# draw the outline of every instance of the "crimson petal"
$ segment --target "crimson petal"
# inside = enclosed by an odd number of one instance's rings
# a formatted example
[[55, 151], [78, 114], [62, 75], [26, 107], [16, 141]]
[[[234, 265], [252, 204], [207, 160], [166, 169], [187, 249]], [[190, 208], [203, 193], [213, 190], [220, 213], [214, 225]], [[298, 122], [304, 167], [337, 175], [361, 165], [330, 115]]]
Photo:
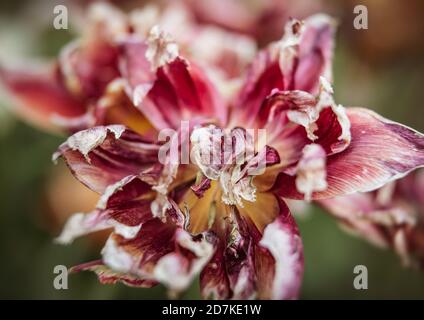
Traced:
[[[123, 54], [121, 64], [121, 70], [128, 83], [128, 92], [134, 103], [145, 115], [157, 129], [170, 128], [180, 128], [180, 120], [192, 120], [201, 119], [226, 124], [226, 108], [216, 89], [212, 85], [205, 75], [195, 64], [191, 63], [179, 56], [157, 65], [148, 59], [150, 49], [149, 44], [135, 39], [131, 39], [122, 44]], [[159, 41], [166, 41], [159, 37]]]
[[[347, 114], [351, 124], [351, 143], [348, 148], [327, 158], [327, 178], [328, 188], [324, 191], [314, 193], [311, 199], [322, 199], [359, 192], [366, 192], [376, 189], [393, 180], [400, 178], [413, 169], [424, 166], [424, 136], [416, 131], [397, 123], [388, 120], [369, 110], [360, 108], [347, 108]], [[281, 172], [273, 188], [281, 196], [294, 199], [302, 199], [303, 195], [295, 187], [295, 177]]]
[[228, 299], [247, 299], [251, 298], [270, 299], [294, 299], [298, 297], [303, 274], [303, 250], [298, 228], [287, 207], [281, 199], [277, 199], [280, 211], [279, 216], [261, 232], [257, 228], [248, 217], [236, 215], [232, 223], [227, 219], [227, 228], [225, 233], [216, 239], [215, 245], [216, 249], [214, 255], [201, 274], [201, 289], [203, 298]]
[[151, 174], [153, 181], [160, 172], [160, 166], [157, 162], [157, 157], [159, 145], [144, 140], [137, 134], [121, 125], [112, 125], [110, 126], [100, 126], [81, 131], [68, 138], [66, 142], [60, 146], [58, 151], [53, 156], [54, 160], [62, 156], [77, 179], [94, 191], [101, 193], [105, 190], [107, 186], [112, 185], [128, 175], [144, 173], [147, 180]]
[[47, 71], [29, 71], [7, 70], [0, 67], [0, 79], [8, 90], [17, 100], [16, 112], [28, 121], [36, 125], [49, 130], [58, 130], [61, 126], [55, 122], [55, 118], [72, 118], [82, 116], [86, 111], [84, 104], [78, 99], [70, 94], [65, 87], [63, 83], [59, 72], [55, 66]]

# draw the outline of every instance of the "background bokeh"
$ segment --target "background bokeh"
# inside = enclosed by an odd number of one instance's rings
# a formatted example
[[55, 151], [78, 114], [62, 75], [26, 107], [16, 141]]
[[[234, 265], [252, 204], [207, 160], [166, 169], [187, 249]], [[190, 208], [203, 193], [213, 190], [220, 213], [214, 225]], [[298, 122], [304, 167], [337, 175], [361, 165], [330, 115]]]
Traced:
[[[0, 298], [37, 299], [146, 299], [167, 298], [163, 286], [152, 289], [136, 289], [118, 285], [100, 285], [93, 273], [80, 273], [69, 277], [69, 290], [55, 290], [53, 286], [53, 267], [60, 264], [70, 266], [97, 258], [101, 245], [102, 235], [80, 239], [70, 246], [60, 246], [52, 243], [65, 218], [61, 215], [70, 213], [84, 202], [94, 201], [86, 196], [68, 192], [65, 184], [74, 182], [67, 177], [63, 177], [63, 170], [51, 163], [51, 154], [65, 138], [44, 133], [22, 122], [13, 116], [13, 106], [0, 94]], [[406, 124], [424, 132], [424, 58], [424, 0], [399, 1], [395, 0], [349, 0], [344, 1], [323, 1], [322, 10], [336, 16], [340, 20], [335, 59], [335, 88], [337, 101], [346, 106], [366, 106], [389, 118]], [[391, 252], [375, 248], [341, 230], [336, 221], [317, 208], [312, 208], [297, 219], [304, 242], [306, 268], [301, 299], [343, 299], [424, 298], [424, 272], [403, 268], [398, 258]], [[0, 1], [0, 62], [12, 64], [36, 58], [41, 60], [56, 56], [62, 46], [75, 36], [74, 30], [54, 30], [52, 25], [54, 1], [16, 1]], [[369, 11], [369, 30], [355, 30], [353, 26], [353, 7], [357, 4], [366, 4]], [[353, 267], [360, 264], [367, 266], [369, 274], [369, 290], [358, 291], [353, 288]], [[196, 282], [181, 298], [198, 298], [198, 286]], [[62, 204], [62, 212], [58, 217], [57, 203]], [[301, 1], [305, 7], [316, 1]], [[60, 184], [57, 179], [67, 181]]]

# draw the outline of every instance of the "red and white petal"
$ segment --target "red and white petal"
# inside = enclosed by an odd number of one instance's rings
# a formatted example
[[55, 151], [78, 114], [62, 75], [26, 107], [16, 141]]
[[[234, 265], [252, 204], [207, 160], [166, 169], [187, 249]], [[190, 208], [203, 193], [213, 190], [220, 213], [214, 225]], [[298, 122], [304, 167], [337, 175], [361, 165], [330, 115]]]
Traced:
[[71, 170], [75, 177], [91, 189], [99, 193], [103, 193], [107, 186], [111, 185], [130, 175], [143, 173], [146, 179], [155, 180], [160, 173], [160, 166], [157, 162], [157, 157], [159, 145], [144, 140], [137, 134], [121, 125], [104, 126], [96, 127], [81, 131], [70, 137], [65, 143], [60, 146], [58, 151], [53, 156], [54, 161], [62, 156]]
[[62, 129], [60, 125], [55, 120], [59, 118], [67, 119], [81, 116], [85, 114], [86, 108], [83, 102], [69, 93], [63, 84], [61, 77], [56, 68], [49, 67], [46, 71], [37, 71], [7, 70], [0, 67], [0, 80], [16, 102], [14, 111], [24, 119], [44, 129], [56, 131]]
[[296, 181], [295, 181], [297, 190], [305, 195], [305, 200], [310, 201], [313, 192], [325, 191], [327, 187], [326, 174], [326, 154], [324, 149], [319, 144], [309, 144], [303, 149], [302, 156], [297, 165], [296, 172]]
[[256, 252], [256, 271], [258, 287], [258, 297], [262, 299], [294, 299], [298, 298], [302, 281], [304, 268], [303, 247], [298, 228], [286, 205], [280, 199], [280, 209], [282, 210], [279, 217], [265, 228], [263, 235]]
[[[367, 192], [378, 188], [391, 181], [402, 177], [412, 170], [424, 166], [424, 135], [402, 125], [388, 120], [369, 110], [360, 108], [348, 108], [347, 113], [351, 126], [351, 142], [348, 148], [327, 158], [327, 178], [328, 188], [324, 191], [314, 193], [311, 199], [322, 199], [359, 192]], [[274, 190], [283, 197], [301, 199], [302, 195], [295, 186], [296, 176], [281, 173], [274, 186]]]
[[151, 211], [151, 200], [147, 199], [139, 198], [150, 191], [150, 187], [137, 176], [128, 176], [113, 185], [109, 186], [98, 202], [94, 211], [86, 214], [82, 213], [77, 213], [70, 217], [66, 223], [60, 235], [56, 238], [56, 242], [63, 244], [69, 244], [76, 238], [86, 234], [101, 230], [113, 228], [115, 232], [126, 238], [133, 238], [138, 232], [143, 223], [153, 218]]
[[293, 87], [298, 90], [301, 90], [315, 94], [319, 92], [319, 78], [322, 76], [332, 82], [332, 64], [334, 45], [334, 38], [336, 22], [330, 17], [324, 14], [318, 14], [310, 17], [304, 21], [305, 27], [299, 44], [298, 63], [294, 77], [294, 83]]
[[[311, 141], [322, 146], [328, 155], [334, 154], [342, 151], [347, 148], [351, 140], [350, 123], [346, 113], [346, 109], [340, 105], [336, 105], [333, 98], [333, 90], [326, 78], [320, 77], [320, 92], [316, 97], [306, 92], [297, 90], [291, 91], [276, 91], [266, 99], [259, 115], [259, 125], [267, 128], [271, 138], [269, 143], [277, 148], [281, 153], [285, 152], [287, 154], [290, 149], [290, 141], [295, 137], [296, 144], [292, 145], [292, 153], [298, 155], [303, 146]], [[296, 128], [295, 124], [303, 127], [305, 132]]]
[[373, 192], [352, 194], [347, 196], [321, 200], [319, 202], [330, 214], [336, 217], [347, 230], [366, 239], [377, 246], [392, 248], [400, 257], [405, 265], [412, 266], [424, 266], [424, 215], [420, 195], [422, 188], [420, 190], [420, 171], [416, 171], [402, 179], [388, 184]]
[[239, 98], [235, 103], [235, 107], [230, 122], [233, 126], [240, 125], [248, 127], [254, 124], [266, 98], [274, 90], [301, 90], [314, 95], [318, 94], [320, 86], [320, 77], [323, 76], [331, 80], [331, 64], [333, 48], [334, 22], [331, 18], [325, 15], [319, 15], [308, 18], [303, 22], [293, 19], [286, 24], [284, 37], [280, 41], [273, 43], [267, 48], [261, 51], [251, 65]]
[[331, 87], [325, 79], [321, 78], [321, 93], [316, 97], [306, 92], [297, 90], [291, 91], [275, 91], [265, 100], [257, 118], [257, 125], [267, 129], [267, 143], [279, 151], [281, 159], [281, 166], [285, 168], [295, 164], [301, 158], [303, 148], [312, 142], [318, 145], [321, 145], [327, 155], [331, 155], [342, 151], [347, 148], [351, 140], [350, 125], [349, 117], [347, 117], [345, 108], [336, 105], [332, 97], [333, 92]]
[[68, 89], [74, 94], [88, 101], [99, 98], [103, 93], [109, 83], [119, 76], [118, 64], [119, 50], [116, 44], [117, 40], [122, 37], [128, 35], [130, 28], [124, 13], [120, 11], [116, 8], [106, 3], [95, 3], [89, 7], [86, 24], [82, 31], [82, 35], [80, 39], [69, 44], [62, 50], [59, 60], [61, 71]]
[[128, 83], [128, 92], [134, 103], [145, 115], [157, 129], [172, 128], [180, 128], [180, 120], [205, 121], [226, 124], [227, 111], [224, 102], [206, 76], [197, 66], [178, 55], [178, 51], [174, 44], [165, 33], [153, 28], [148, 43], [134, 39], [123, 44], [124, 55], [121, 62], [122, 72]]
[[[182, 229], [177, 229], [175, 235], [175, 239], [177, 246], [177, 252], [170, 253], [159, 260], [154, 271], [154, 278], [172, 290], [179, 291], [186, 289], [190, 284], [195, 276], [197, 276], [212, 256], [214, 249], [210, 242], [205, 239], [206, 235], [197, 236], [193, 236]], [[185, 251], [189, 252], [195, 257], [190, 257], [190, 254], [186, 254]]]
[[148, 280], [137, 277], [133, 275], [122, 273], [116, 272], [112, 270], [108, 267], [100, 260], [94, 261], [75, 266], [69, 269], [72, 272], [91, 271], [95, 272], [101, 284], [115, 284], [119, 282], [131, 287], [135, 287], [150, 288], [158, 284], [156, 281]]
[[248, 128], [252, 127], [259, 112], [262, 104], [264, 100], [274, 89], [283, 90], [285, 87], [283, 76], [278, 61], [270, 51], [265, 50], [259, 52], [247, 72], [245, 81], [239, 95], [236, 100], [230, 118], [230, 127], [242, 126]]
[[[316, 119], [309, 125], [313, 127], [310, 133], [313, 137], [314, 142], [321, 145], [329, 155], [341, 152], [347, 148], [351, 142], [350, 121], [347, 115], [346, 110], [342, 105], [336, 105], [333, 96], [334, 92], [332, 87], [326, 78], [322, 77], [320, 79], [320, 90], [315, 107], [317, 111]], [[308, 133], [309, 135], [308, 127], [306, 127]]]
[[204, 299], [208, 299], [219, 300], [227, 299], [231, 297], [231, 290], [227, 273], [224, 262], [225, 260], [224, 256], [225, 244], [224, 242], [217, 239], [214, 244], [216, 247], [215, 252], [210, 261], [205, 266], [202, 271], [200, 275], [200, 280], [201, 294]]
[[146, 118], [132, 103], [125, 91], [125, 79], [120, 78], [109, 83], [103, 96], [97, 101], [95, 110], [94, 111], [94, 116], [96, 121], [96, 125], [122, 124], [143, 136], [153, 139], [157, 139], [157, 132]]
[[390, 219], [391, 215], [390, 210], [381, 210], [377, 213], [379, 210], [374, 195], [371, 193], [356, 193], [351, 195], [320, 200], [318, 203], [322, 206], [332, 215], [337, 218], [345, 229], [354, 234], [364, 237], [373, 244], [380, 247], [390, 247], [390, 241], [385, 233], [383, 229], [379, 228], [377, 224], [371, 223], [372, 218], [369, 217], [375, 213], [382, 218]]
[[215, 241], [216, 250], [214, 255], [210, 261], [205, 267], [202, 272], [200, 278], [201, 293], [204, 298], [215, 299], [253, 299], [256, 295], [255, 287], [254, 250], [254, 244], [252, 239], [248, 232], [246, 222], [236, 217], [228, 218], [224, 223], [224, 233]]
[[119, 52], [117, 46], [101, 41], [94, 41], [85, 43], [72, 42], [65, 47], [62, 52], [60, 58], [60, 69], [67, 87], [70, 92], [88, 102], [100, 98], [109, 83], [119, 77], [118, 62]]
[[115, 234], [112, 234], [102, 252], [104, 263], [113, 270], [121, 273], [132, 274], [143, 279], [161, 282], [169, 288], [171, 292], [176, 293], [186, 289], [193, 279], [200, 271], [211, 257], [213, 253], [214, 249], [207, 239], [205, 234], [201, 234], [193, 236], [172, 224], [162, 222], [158, 219], [154, 219], [145, 223], [141, 228], [137, 236], [132, 239], [126, 239]]
[[222, 80], [221, 92], [227, 97], [232, 97], [231, 83], [230, 80], [234, 80], [238, 82], [239, 77], [243, 75], [246, 68], [253, 59], [257, 50], [254, 40], [249, 37], [236, 33], [225, 31], [219, 28], [211, 26], [192, 26], [195, 37], [195, 41], [189, 44], [189, 48], [192, 58], [198, 63], [205, 67], [208, 67], [211, 75], [216, 75], [217, 81]]
[[264, 229], [263, 233], [252, 220], [252, 216], [256, 213], [247, 208], [240, 211], [241, 215], [236, 214], [232, 217], [227, 217], [225, 221], [225, 232], [217, 239], [215, 255], [201, 273], [201, 289], [203, 298], [226, 299], [250, 299], [254, 298], [267, 299], [293, 299], [298, 296], [303, 275], [303, 251], [299, 232], [287, 206], [279, 199], [273, 195], [275, 199], [277, 218]]
[[208, 178], [203, 176], [200, 181], [200, 182], [191, 186], [190, 188], [198, 198], [199, 198], [203, 197], [204, 193], [211, 187], [211, 180]]
[[224, 253], [224, 261], [230, 287], [232, 292], [231, 299], [235, 299], [239, 300], [243, 299], [252, 299], [256, 297], [256, 288], [254, 261], [254, 244], [253, 236], [249, 232], [247, 222], [238, 217], [228, 226], [226, 237], [226, 245]]
[[297, 20], [293, 20], [286, 24], [284, 38], [280, 41], [272, 44], [259, 52], [251, 64], [247, 72], [242, 89], [234, 104], [230, 120], [230, 126], [242, 126], [248, 128], [254, 126], [263, 104], [266, 97], [276, 90], [286, 90], [291, 87], [292, 78], [297, 62], [298, 47], [302, 31], [302, 23]]

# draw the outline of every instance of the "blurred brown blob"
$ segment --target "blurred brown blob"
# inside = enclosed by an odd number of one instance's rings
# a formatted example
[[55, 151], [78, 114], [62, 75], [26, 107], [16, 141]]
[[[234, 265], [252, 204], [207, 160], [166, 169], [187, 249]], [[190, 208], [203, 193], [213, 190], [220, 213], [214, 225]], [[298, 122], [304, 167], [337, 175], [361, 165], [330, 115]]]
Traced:
[[[57, 235], [60, 233], [65, 223], [72, 214], [80, 212], [89, 212], [94, 209], [99, 199], [99, 195], [82, 184], [75, 178], [64, 164], [60, 164], [54, 168], [50, 176], [45, 189], [45, 204], [46, 210], [43, 210], [43, 220], [47, 228], [52, 234]], [[90, 235], [89, 240], [95, 245], [102, 245], [110, 231], [97, 232]]]
[[[422, 40], [424, 33], [424, 1], [420, 0], [405, 0], [401, 1], [397, 0], [349, 0], [338, 2], [342, 7], [345, 16], [343, 26], [343, 34], [347, 35], [353, 43], [352, 46], [360, 57], [370, 63], [377, 64], [387, 64], [403, 57], [411, 58], [411, 56], [420, 57], [424, 51], [424, 44]], [[353, 26], [353, 21], [355, 17], [353, 10], [356, 5], [365, 5], [368, 9], [368, 30], [356, 30]]]
[[123, 9], [127, 9], [129, 10], [137, 7], [141, 7], [147, 3], [155, 2], [156, 1], [144, 0], [74, 0], [74, 3], [80, 6], [85, 7], [97, 2], [103, 2], [107, 3], [112, 4]]
[[286, 0], [202, 0], [180, 0], [188, 5], [200, 23], [207, 24], [213, 24], [232, 31], [238, 32], [252, 36], [256, 39], [259, 46], [263, 46], [272, 41], [278, 40], [282, 36], [285, 24], [289, 18], [296, 18], [301, 19], [318, 12], [323, 11], [323, 4], [321, 0], [298, 0], [294, 1]]
[[[278, 40], [282, 36], [285, 24], [290, 17], [295, 18], [302, 19], [316, 13], [326, 11], [323, 0], [104, 0], [101, 2], [106, 2], [114, 5], [124, 10], [139, 9], [148, 4], [152, 4], [164, 8], [170, 5], [174, 5], [179, 2], [187, 6], [200, 25], [214, 25], [230, 31], [245, 34], [254, 37], [259, 45], [263, 46], [272, 41]], [[83, 8], [95, 2], [100, 2], [97, 0], [76, 0], [75, 3]], [[332, 4], [327, 7], [332, 7]]]

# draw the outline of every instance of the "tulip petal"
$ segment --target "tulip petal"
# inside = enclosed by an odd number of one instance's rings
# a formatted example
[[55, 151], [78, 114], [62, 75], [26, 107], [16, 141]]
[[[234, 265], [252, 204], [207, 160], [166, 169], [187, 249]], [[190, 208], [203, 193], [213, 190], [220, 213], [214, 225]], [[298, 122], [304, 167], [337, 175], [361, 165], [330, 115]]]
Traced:
[[149, 59], [149, 53], [153, 44], [157, 47], [159, 42], [162, 46], [166, 46], [167, 39], [164, 35], [159, 37], [151, 44], [135, 39], [123, 43], [123, 55], [121, 63], [121, 70], [128, 83], [127, 91], [133, 102], [157, 129], [172, 128], [179, 129], [181, 120], [190, 120], [194, 122], [199, 118], [225, 124], [227, 111], [224, 102], [219, 96], [217, 91], [198, 67], [179, 56], [166, 54], [167, 58], [162, 61], [159, 57], [160, 63], [154, 63], [153, 58]]
[[151, 210], [152, 198], [149, 193], [150, 187], [136, 176], [128, 176], [114, 186], [108, 187], [99, 202], [95, 211], [87, 215], [77, 214], [70, 218], [62, 233], [57, 240], [62, 243], [69, 243], [76, 237], [91, 232], [107, 228], [113, 228], [113, 232], [110, 236], [102, 252], [102, 262], [75, 267], [75, 270], [91, 270], [97, 273], [101, 282], [114, 283], [118, 281], [134, 286], [151, 286], [159, 282], [163, 283], [175, 293], [185, 289], [191, 282], [194, 276], [198, 274], [213, 254], [212, 235], [205, 233], [194, 236], [182, 229], [184, 222], [184, 217], [175, 204], [171, 204], [164, 221], [154, 217]]
[[63, 84], [60, 75], [56, 69], [45, 71], [16, 71], [0, 68], [0, 81], [4, 84], [6, 88], [16, 100], [16, 109], [13, 109], [24, 119], [42, 128], [49, 130], [56, 130], [60, 129], [54, 119], [58, 117], [65, 118], [72, 118], [81, 116], [86, 113], [86, 108], [81, 101], [69, 93]]
[[114, 125], [103, 127], [96, 127], [81, 131], [70, 137], [65, 143], [60, 146], [58, 151], [53, 156], [54, 161], [62, 155], [75, 177], [91, 189], [99, 193], [103, 193], [107, 186], [112, 185], [128, 175], [144, 173], [145, 178], [150, 179], [153, 183], [160, 173], [161, 169], [157, 157], [159, 145], [151, 143], [142, 139], [139, 135], [121, 125]]
[[95, 117], [98, 125], [107, 124], [105, 125], [114, 124], [122, 124], [141, 135], [144, 137], [157, 138], [157, 132], [146, 118], [132, 103], [125, 91], [125, 81], [120, 78], [111, 82], [107, 87], [103, 96], [98, 101], [96, 105], [96, 112]]
[[267, 130], [267, 142], [279, 151], [281, 158], [281, 167], [286, 168], [294, 164], [301, 159], [303, 148], [312, 142], [316, 144], [321, 145], [327, 155], [331, 155], [341, 152], [348, 147], [351, 139], [350, 126], [350, 122], [344, 107], [335, 104], [333, 97], [333, 90], [331, 86], [325, 78], [321, 77], [320, 82], [320, 93], [316, 96], [300, 90], [288, 91], [275, 91], [265, 99], [256, 121], [258, 126]]
[[113, 270], [119, 272], [133, 274], [141, 278], [160, 282], [167, 286], [174, 293], [179, 292], [187, 288], [194, 276], [198, 274], [213, 254], [213, 247], [206, 238], [206, 234], [201, 234], [193, 236], [182, 229], [177, 227], [173, 224], [165, 223], [156, 218], [145, 223], [141, 228], [138, 234], [132, 239], [126, 239], [121, 236], [116, 234], [112, 234], [102, 252], [103, 258], [103, 262]]
[[[328, 188], [324, 191], [314, 193], [311, 199], [323, 199], [331, 197], [350, 194], [356, 192], [367, 192], [378, 188], [391, 181], [402, 177], [415, 168], [424, 166], [424, 136], [416, 131], [397, 123], [388, 120], [369, 110], [360, 108], [347, 108], [347, 115], [351, 124], [351, 142], [347, 149], [327, 158], [327, 178]], [[281, 196], [294, 199], [301, 199], [302, 195], [295, 187], [295, 176], [281, 172], [273, 188]]]
[[82, 44], [76, 43], [71, 43], [63, 49], [60, 58], [60, 65], [64, 80], [70, 92], [86, 101], [92, 101], [99, 98], [103, 95], [104, 91], [109, 83], [119, 76], [118, 65], [118, 48], [112, 44], [102, 41], [94, 41]]
[[375, 191], [366, 193], [356, 193], [351, 195], [321, 200], [317, 202], [332, 215], [338, 219], [343, 227], [354, 234], [359, 236], [380, 247], [390, 247], [399, 255], [404, 265], [424, 267], [424, 231], [422, 199], [420, 193], [424, 179], [421, 169], [395, 182], [390, 183]]
[[335, 22], [331, 17], [323, 14], [317, 14], [310, 17], [305, 20], [305, 27], [299, 47], [299, 61], [294, 78], [294, 89], [301, 90], [312, 93], [318, 93], [319, 87], [319, 78], [322, 76], [332, 82], [332, 63], [334, 46]]
[[143, 223], [153, 218], [151, 211], [151, 199], [147, 198], [140, 198], [150, 192], [150, 187], [137, 176], [127, 176], [116, 184], [109, 186], [99, 200], [94, 211], [87, 214], [81, 213], [77, 213], [71, 216], [66, 223], [60, 235], [56, 238], [56, 242], [63, 244], [69, 244], [76, 238], [86, 234], [101, 230], [115, 228], [116, 232], [127, 238], [131, 238], [135, 236]]
[[301, 90], [314, 95], [319, 93], [321, 75], [331, 81], [332, 76], [331, 69], [331, 64], [333, 48], [334, 22], [331, 18], [325, 15], [317, 15], [309, 18], [303, 22], [293, 19], [286, 24], [284, 37], [258, 53], [249, 70], [239, 98], [235, 103], [235, 107], [230, 122], [233, 126], [240, 125], [248, 127], [254, 124], [266, 98], [274, 90], [290, 91]]
[[109, 83], [119, 76], [118, 63], [119, 50], [116, 44], [118, 39], [128, 34], [130, 29], [124, 13], [111, 5], [106, 3], [99, 2], [91, 5], [86, 16], [87, 21], [82, 33], [81, 38], [68, 44], [61, 52], [59, 60], [61, 71], [68, 89], [74, 94], [89, 102], [100, 98]]
[[280, 206], [282, 211], [277, 219], [266, 227], [262, 238], [259, 243], [256, 255], [256, 271], [257, 277], [259, 298], [264, 299], [296, 299], [299, 295], [303, 274], [303, 246], [297, 226], [286, 205], [280, 199]]
[[75, 266], [70, 269], [71, 272], [91, 271], [96, 273], [101, 284], [115, 284], [121, 282], [126, 285], [132, 287], [150, 288], [158, 284], [156, 281], [148, 280], [124, 273], [115, 272], [104, 264], [101, 260], [94, 261]]
[[291, 216], [288, 208], [283, 201], [270, 193], [270, 197], [275, 198], [279, 212], [276, 218], [261, 231], [250, 219], [256, 212], [249, 212], [252, 208], [246, 208], [240, 213], [226, 219], [226, 232], [216, 239], [214, 255], [201, 274], [201, 289], [203, 298], [226, 299], [249, 299], [253, 298], [268, 299], [293, 299], [298, 296], [303, 274], [303, 251], [299, 232], [294, 220]]
[[[237, 212], [232, 212], [234, 213], [226, 217], [222, 227], [223, 229], [220, 237], [216, 239], [215, 245], [216, 249], [213, 257], [203, 270], [200, 277], [201, 293], [204, 298], [223, 299], [251, 299], [255, 297], [254, 258], [254, 244], [251, 237], [245, 220], [241, 219]], [[222, 220], [222, 212], [218, 214], [218, 220]], [[221, 210], [225, 210], [225, 207], [220, 207]]]

